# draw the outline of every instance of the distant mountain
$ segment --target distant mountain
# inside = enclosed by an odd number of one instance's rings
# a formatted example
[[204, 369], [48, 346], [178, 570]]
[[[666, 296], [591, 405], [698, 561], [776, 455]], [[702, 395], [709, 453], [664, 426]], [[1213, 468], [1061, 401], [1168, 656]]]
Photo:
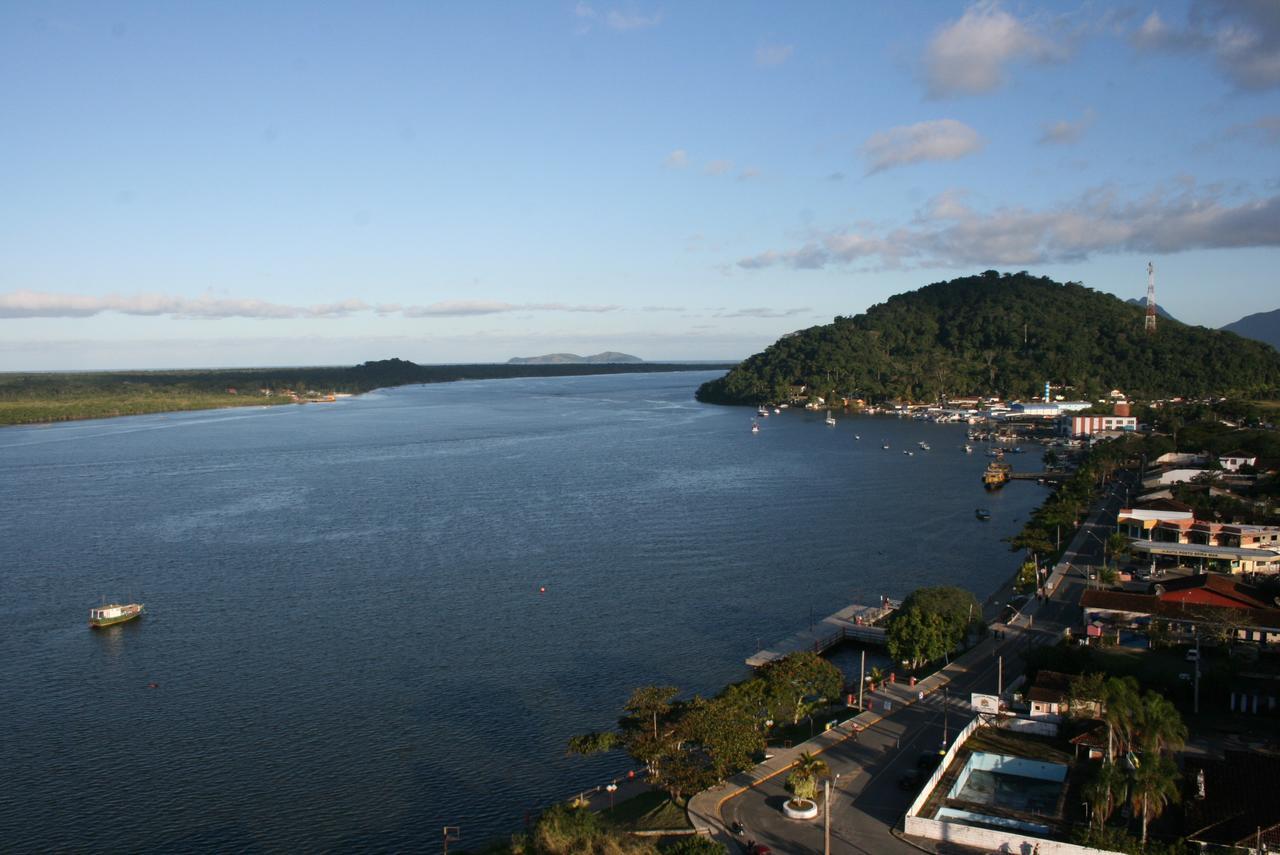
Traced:
[[1143, 308], [1076, 283], [1059, 283], [1025, 273], [1003, 274], [993, 270], [896, 295], [862, 313], [784, 337], [718, 379], [701, 385], [697, 398], [709, 403], [746, 404], [785, 400], [795, 395], [892, 400], [934, 401], [940, 398], [984, 394], [1024, 398], [1038, 393], [1046, 381], [1071, 387], [1070, 396], [1093, 401], [1115, 387], [1140, 399], [1217, 394], [1252, 396], [1275, 393], [1280, 387], [1280, 353], [1264, 344], [1219, 331], [1163, 319], [1154, 335], [1144, 332]]
[[1224, 326], [1220, 329], [1251, 339], [1269, 344], [1280, 351], [1280, 309], [1271, 311], [1252, 314]]
[[[1165, 310], [1157, 302], [1156, 311], [1158, 317], [1170, 320], [1177, 320], [1172, 315]], [[1144, 296], [1143, 298], [1132, 298], [1126, 301], [1130, 304], [1138, 306], [1145, 312], [1146, 306], [1146, 300]]]
[[531, 365], [546, 364], [609, 364], [626, 363], [631, 364], [645, 362], [638, 357], [618, 352], [609, 351], [587, 356], [581, 356], [574, 354], [558, 353], [532, 357], [517, 357], [509, 359], [507, 364]]

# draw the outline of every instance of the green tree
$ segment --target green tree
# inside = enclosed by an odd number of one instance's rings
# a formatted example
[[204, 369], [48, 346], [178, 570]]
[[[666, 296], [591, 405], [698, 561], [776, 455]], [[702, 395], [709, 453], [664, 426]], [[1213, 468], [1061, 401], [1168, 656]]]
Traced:
[[1135, 728], [1138, 745], [1145, 754], [1158, 754], [1181, 749], [1185, 745], [1188, 735], [1188, 731], [1178, 711], [1166, 697], [1154, 691], [1148, 691], [1143, 696], [1139, 707], [1136, 712]]
[[1138, 682], [1131, 676], [1121, 678], [1113, 677], [1107, 680], [1105, 687], [1105, 702], [1102, 719], [1108, 728], [1108, 762], [1114, 763], [1116, 754], [1130, 750], [1134, 742], [1134, 737], [1141, 706]]
[[1143, 755], [1137, 768], [1133, 771], [1129, 791], [1130, 805], [1142, 818], [1141, 842], [1144, 848], [1147, 843], [1148, 826], [1151, 819], [1158, 818], [1168, 804], [1177, 802], [1180, 797], [1177, 782], [1180, 776], [1172, 759], [1161, 754]]
[[788, 786], [797, 799], [804, 799], [812, 801], [816, 798], [818, 780], [828, 774], [829, 769], [825, 761], [816, 755], [805, 752], [800, 755], [787, 779]]
[[1102, 828], [1109, 819], [1117, 806], [1125, 800], [1128, 790], [1128, 780], [1122, 771], [1113, 762], [1103, 762], [1085, 784], [1082, 793], [1090, 808], [1092, 821], [1096, 821], [1098, 827]]
[[828, 700], [838, 696], [843, 685], [843, 676], [837, 667], [816, 654], [806, 651], [791, 654], [768, 664], [762, 671], [761, 677], [765, 682], [770, 704], [771, 717], [778, 718], [789, 717], [793, 724], [799, 722], [802, 717]]
[[735, 773], [750, 766], [754, 755], [764, 750], [765, 741], [758, 726], [759, 719], [729, 698], [722, 696], [711, 700], [696, 698], [689, 704], [681, 720], [678, 732], [683, 752], [699, 754], [705, 760], [706, 766], [715, 781], [722, 780]]
[[919, 588], [910, 594], [889, 620], [887, 640], [890, 655], [897, 661], [907, 661], [913, 669], [926, 662], [936, 660], [956, 649], [964, 640], [970, 628], [981, 616], [981, 611], [972, 593], [953, 586]]

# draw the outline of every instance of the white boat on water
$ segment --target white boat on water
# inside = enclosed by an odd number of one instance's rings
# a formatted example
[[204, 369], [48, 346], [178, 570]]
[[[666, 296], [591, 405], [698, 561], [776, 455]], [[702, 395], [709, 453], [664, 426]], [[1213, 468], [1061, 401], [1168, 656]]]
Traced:
[[775, 407], [774, 409], [774, 413], [776, 414], [780, 414], [781, 413], [781, 409], [779, 407]]
[[825, 421], [826, 425], [833, 426], [837, 424], [836, 419], [830, 415], [828, 411]]
[[768, 415], [768, 408], [762, 405], [758, 407], [757, 412], [758, 416], [764, 417]]
[[757, 422], [753, 421], [751, 427], [751, 433], [757, 433], [760, 431], [760, 427]]
[[963, 445], [964, 453], [973, 453], [973, 446], [967, 443]]
[[920, 449], [928, 451], [931, 450], [931, 446], [925, 441], [920, 441], [918, 444]]
[[882, 445], [882, 449], [886, 450], [890, 450], [890, 445], [886, 442], [885, 441]]
[[856, 434], [855, 433], [854, 439], [858, 441], [860, 441], [860, 435]]

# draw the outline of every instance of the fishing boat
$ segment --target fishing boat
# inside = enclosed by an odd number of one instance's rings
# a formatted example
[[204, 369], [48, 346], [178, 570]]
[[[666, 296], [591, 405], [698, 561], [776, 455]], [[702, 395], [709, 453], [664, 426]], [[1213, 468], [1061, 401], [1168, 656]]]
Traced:
[[91, 608], [90, 612], [89, 625], [94, 628], [100, 628], [131, 620], [142, 615], [144, 610], [143, 604], [132, 603], [130, 604], [108, 604]]
[[883, 450], [888, 450], [890, 449], [890, 445], [886, 442], [885, 441], [882, 445]]
[[925, 441], [920, 441], [918, 444], [920, 449], [927, 451], [931, 450], [931, 446]]
[[854, 438], [856, 441], [860, 441], [860, 435], [856, 434], [855, 434]]
[[985, 508], [976, 508], [975, 513], [977, 519], [986, 521], [991, 519], [991, 512]]
[[753, 421], [751, 427], [751, 433], [757, 433], [760, 431], [760, 427], [757, 422]]
[[774, 413], [776, 414], [780, 414], [781, 413], [781, 409], [779, 407], [775, 407], [774, 409]]
[[836, 425], [836, 419], [832, 416], [831, 416], [829, 410], [826, 416], [825, 423], [830, 426]]
[[758, 407], [757, 412], [758, 416], [764, 417], [768, 415], [768, 409], [766, 406], [762, 405]]
[[973, 446], [967, 443], [963, 445], [964, 453], [973, 453]]

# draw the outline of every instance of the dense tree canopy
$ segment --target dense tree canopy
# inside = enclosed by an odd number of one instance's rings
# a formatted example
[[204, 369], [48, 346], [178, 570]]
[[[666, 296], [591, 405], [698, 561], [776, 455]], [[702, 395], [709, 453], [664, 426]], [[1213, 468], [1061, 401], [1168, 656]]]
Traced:
[[973, 595], [964, 589], [950, 586], [917, 589], [904, 600], [901, 607], [894, 613], [889, 623], [887, 642], [890, 655], [896, 661], [909, 663], [913, 669], [924, 663], [939, 659], [953, 651], [963, 642], [970, 627], [976, 621], [981, 623], [981, 611]]
[[1044, 277], [990, 272], [936, 284], [895, 296], [855, 317], [838, 317], [831, 323], [790, 334], [699, 389], [698, 399], [715, 403], [749, 403], [787, 399], [795, 386], [830, 400], [842, 396], [880, 400], [900, 398], [918, 401], [979, 394], [1029, 398], [1047, 381], [1072, 387], [1074, 396], [1092, 400], [1115, 386], [1138, 398], [1234, 392], [1248, 397], [1280, 389], [1280, 354], [1270, 346], [1228, 333], [1162, 319], [1156, 335], [1145, 334], [1142, 308], [1076, 283], [1061, 284]]

